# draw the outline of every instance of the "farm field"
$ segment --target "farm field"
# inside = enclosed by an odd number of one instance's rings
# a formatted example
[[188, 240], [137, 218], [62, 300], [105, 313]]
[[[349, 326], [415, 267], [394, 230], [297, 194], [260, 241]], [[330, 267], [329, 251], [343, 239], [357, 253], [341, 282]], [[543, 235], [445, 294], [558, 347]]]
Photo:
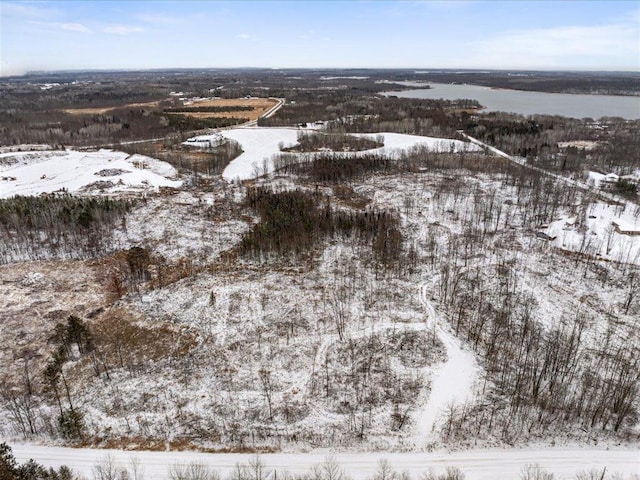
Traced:
[[[278, 104], [278, 100], [267, 98], [249, 98], [227, 99], [200, 99], [184, 102], [184, 106], [187, 107], [184, 112], [176, 112], [176, 114], [180, 114], [197, 118], [216, 118], [220, 117], [241, 118], [248, 118], [250, 122], [256, 120]], [[192, 109], [215, 110], [220, 111], [200, 111], [202, 112], [188, 111]], [[175, 109], [180, 111], [180, 106]], [[238, 108], [242, 109], [233, 111]]]
[[74, 108], [64, 109], [63, 111], [70, 114], [75, 115], [93, 115], [102, 114], [121, 108], [155, 108], [159, 106], [160, 101], [152, 101], [154, 102], [139, 103], [135, 103], [127, 104], [119, 106], [101, 107], [89, 108]]

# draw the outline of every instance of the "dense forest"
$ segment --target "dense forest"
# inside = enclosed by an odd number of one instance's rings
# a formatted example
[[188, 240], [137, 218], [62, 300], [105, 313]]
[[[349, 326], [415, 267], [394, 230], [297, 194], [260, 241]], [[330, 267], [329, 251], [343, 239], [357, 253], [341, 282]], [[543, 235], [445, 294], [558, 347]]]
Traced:
[[115, 225], [122, 225], [128, 212], [134, 207], [134, 202], [107, 198], [77, 197], [67, 194], [41, 197], [17, 196], [7, 199], [0, 199], [0, 227], [2, 231], [0, 238], [0, 263], [9, 263], [15, 258], [47, 259], [52, 257], [73, 258], [89, 258], [103, 255], [112, 249], [109, 239], [111, 231]]

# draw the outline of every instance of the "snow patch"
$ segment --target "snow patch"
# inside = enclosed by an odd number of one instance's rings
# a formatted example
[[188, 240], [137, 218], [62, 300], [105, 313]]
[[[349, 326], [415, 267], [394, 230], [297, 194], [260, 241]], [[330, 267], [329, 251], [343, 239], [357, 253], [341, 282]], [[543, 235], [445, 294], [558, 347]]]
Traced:
[[100, 176], [105, 172], [121, 172], [116, 183], [104, 183], [110, 192], [147, 190], [162, 187], [180, 188], [182, 181], [172, 180], [178, 175], [176, 170], [168, 163], [140, 155], [131, 155], [121, 152], [102, 149], [94, 152], [83, 152], [71, 150], [9, 153], [3, 154], [0, 163], [0, 175], [3, 179], [0, 191], [0, 198], [6, 198], [18, 195], [36, 195], [59, 191], [78, 192], [96, 183], [96, 175]]
[[[564, 216], [549, 225], [546, 234], [557, 239], [552, 241], [555, 246], [563, 249], [597, 256], [616, 261], [640, 265], [640, 234], [640, 208], [636, 207], [629, 203], [624, 205], [615, 205], [600, 202], [589, 205], [578, 217]], [[628, 231], [632, 234], [623, 234]]]
[[[222, 136], [237, 141], [241, 145], [244, 152], [227, 166], [222, 175], [226, 180], [247, 180], [273, 171], [273, 156], [281, 154], [280, 145], [287, 147], [295, 145], [297, 141], [297, 136], [301, 129], [289, 128], [237, 128], [219, 132]], [[370, 150], [355, 152], [340, 152], [341, 155], [351, 158], [366, 154], [382, 154], [396, 157], [401, 151], [416, 148], [426, 148], [433, 151], [441, 152], [477, 151], [481, 149], [473, 144], [456, 140], [395, 133], [382, 132], [374, 134], [354, 134], [354, 136], [372, 138], [382, 135], [384, 139], [384, 146]], [[216, 140], [218, 134], [194, 137], [188, 141], [190, 145], [197, 145]]]

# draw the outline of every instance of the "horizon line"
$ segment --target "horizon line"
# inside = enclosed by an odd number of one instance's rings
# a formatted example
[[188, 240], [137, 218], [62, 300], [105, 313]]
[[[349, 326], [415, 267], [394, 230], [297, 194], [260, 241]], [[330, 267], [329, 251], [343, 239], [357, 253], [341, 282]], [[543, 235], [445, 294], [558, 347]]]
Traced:
[[81, 73], [126, 73], [143, 72], [214, 70], [269, 70], [276, 71], [299, 70], [328, 70], [337, 71], [360, 70], [383, 71], [413, 71], [418, 74], [422, 71], [431, 73], [437, 71], [459, 71], [480, 73], [485, 72], [573, 72], [596, 73], [617, 73], [640, 74], [640, 69], [629, 69], [569, 68], [509, 68], [505, 67], [495, 68], [471, 67], [351, 67], [260, 67], [256, 66], [214, 67], [160, 67], [138, 68], [84, 68], [30, 70], [20, 74], [13, 73], [5, 75], [0, 71], [0, 78], [24, 77], [42, 75]]

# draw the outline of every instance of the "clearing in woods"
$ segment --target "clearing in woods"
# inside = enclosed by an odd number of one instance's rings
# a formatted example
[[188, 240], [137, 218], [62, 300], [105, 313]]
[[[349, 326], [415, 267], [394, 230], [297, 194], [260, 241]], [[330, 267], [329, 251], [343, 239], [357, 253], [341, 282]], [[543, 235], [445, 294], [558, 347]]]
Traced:
[[63, 111], [70, 114], [75, 115], [96, 115], [103, 114], [109, 111], [121, 108], [143, 108], [145, 107], [154, 108], [158, 106], [160, 102], [158, 101], [151, 101], [153, 102], [138, 103], [134, 103], [122, 105], [115, 106], [99, 107], [79, 108], [65, 109]]

